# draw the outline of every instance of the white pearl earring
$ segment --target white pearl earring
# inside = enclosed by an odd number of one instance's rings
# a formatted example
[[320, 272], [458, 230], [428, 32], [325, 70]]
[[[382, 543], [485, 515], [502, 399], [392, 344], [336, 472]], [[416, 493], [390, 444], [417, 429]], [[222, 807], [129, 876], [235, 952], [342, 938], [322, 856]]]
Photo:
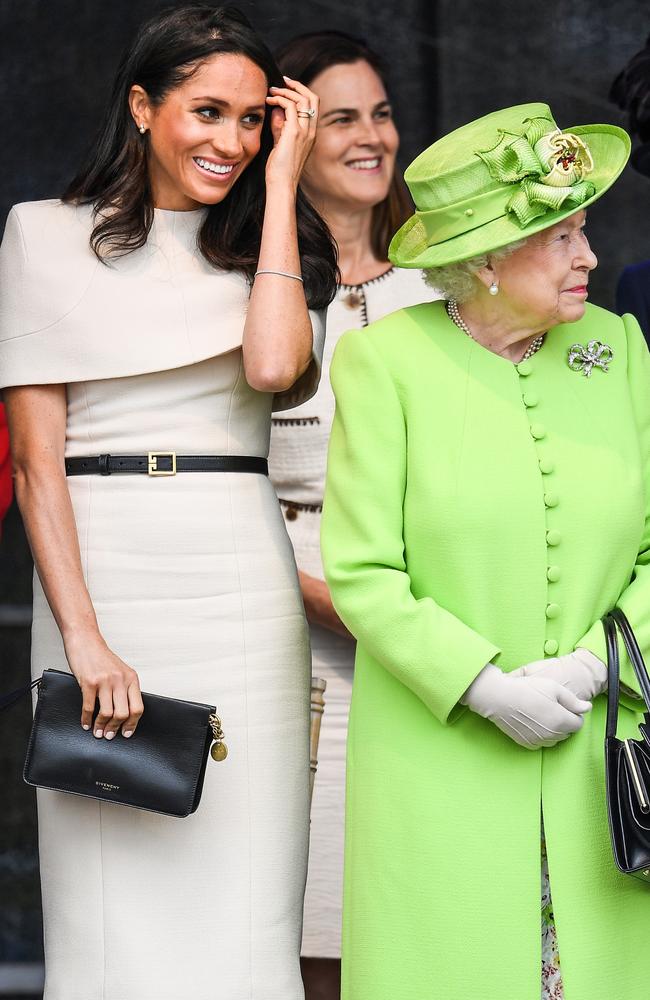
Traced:
[[498, 294], [499, 292], [499, 288], [496, 282], [494, 280], [491, 285], [489, 287], [489, 293], [494, 296]]
[[146, 131], [146, 126], [142, 122], [139, 126], [139, 132], [144, 135]]

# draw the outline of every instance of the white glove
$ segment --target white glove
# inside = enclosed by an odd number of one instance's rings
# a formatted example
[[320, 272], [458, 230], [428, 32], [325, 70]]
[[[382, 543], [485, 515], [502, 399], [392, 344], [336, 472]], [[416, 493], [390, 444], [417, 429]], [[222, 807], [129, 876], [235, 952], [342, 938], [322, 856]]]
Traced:
[[606, 665], [588, 649], [579, 648], [573, 652], [559, 657], [531, 662], [512, 672], [509, 676], [529, 677], [533, 676], [553, 679], [580, 698], [591, 701], [607, 688], [608, 674]]
[[506, 674], [493, 664], [488, 664], [475, 679], [460, 700], [473, 711], [492, 722], [504, 733], [521, 746], [530, 749], [553, 746], [579, 730], [583, 724], [583, 715], [593, 707], [589, 701], [579, 699], [575, 694], [556, 681], [546, 677]]

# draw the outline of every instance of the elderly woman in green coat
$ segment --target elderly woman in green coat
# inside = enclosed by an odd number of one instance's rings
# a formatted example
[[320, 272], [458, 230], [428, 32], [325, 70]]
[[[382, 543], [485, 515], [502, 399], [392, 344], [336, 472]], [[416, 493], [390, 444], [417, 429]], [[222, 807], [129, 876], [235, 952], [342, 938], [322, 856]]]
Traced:
[[[616, 179], [628, 157], [629, 137], [617, 127], [596, 124], [561, 132], [546, 105], [534, 103], [489, 115], [441, 139], [417, 158], [405, 174], [418, 210], [392, 241], [390, 258], [400, 266], [425, 268], [446, 300], [405, 309], [341, 338], [331, 371], [337, 406], [331, 441], [322, 535], [325, 569], [336, 609], [358, 642], [349, 742], [342, 1000], [540, 1000], [570, 1000], [643, 1000], [650, 989], [650, 888], [617, 872], [607, 830], [603, 756], [607, 674], [601, 616], [616, 603], [627, 613], [644, 652], [650, 651], [650, 357], [636, 321], [586, 304], [589, 275], [597, 262], [585, 235], [586, 210]], [[629, 662], [623, 658], [620, 736], [638, 735], [640, 697]]]

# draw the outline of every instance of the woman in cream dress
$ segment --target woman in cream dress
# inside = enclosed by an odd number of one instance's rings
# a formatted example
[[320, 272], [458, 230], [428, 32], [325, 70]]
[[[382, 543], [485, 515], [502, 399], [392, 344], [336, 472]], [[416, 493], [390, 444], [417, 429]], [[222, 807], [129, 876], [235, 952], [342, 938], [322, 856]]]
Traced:
[[[149, 471], [173, 471], [170, 454], [253, 457], [262, 469], [267, 453], [271, 413], [307, 399], [316, 388], [323, 333], [322, 307], [334, 291], [335, 255], [317, 214], [296, 198], [297, 180], [313, 139], [317, 99], [298, 83], [267, 89], [281, 80], [270, 55], [243, 16], [206, 6], [181, 8], [159, 15], [142, 30], [121, 66], [107, 119], [89, 166], [74, 182], [63, 200], [16, 205], [6, 227], [1, 264], [0, 365], [12, 435], [17, 494], [35, 559], [33, 675], [47, 667], [73, 671], [81, 685], [86, 738], [131, 739], [141, 713], [140, 690], [218, 704], [231, 754], [223, 764], [210, 764], [198, 813], [182, 821], [48, 790], [38, 793], [46, 965], [45, 1000], [299, 1000], [303, 995], [298, 958], [308, 836], [308, 639], [291, 550], [271, 483], [260, 471], [182, 472], [169, 476], [119, 474], [117, 455], [150, 455]], [[81, 456], [100, 460], [104, 475], [70, 475]]]
[[319, 539], [328, 440], [334, 412], [334, 399], [328, 377], [329, 363], [339, 337], [350, 327], [361, 327], [401, 307], [436, 297], [424, 284], [420, 273], [394, 269], [387, 262], [388, 239], [411, 212], [411, 202], [394, 164], [399, 142], [386, 90], [384, 68], [378, 57], [361, 42], [339, 32], [323, 32], [297, 37], [278, 53], [281, 70], [312, 88], [321, 100], [317, 138], [302, 176], [301, 186], [326, 220], [339, 248], [339, 263], [343, 281], [329, 310], [322, 378], [316, 395], [286, 416], [278, 415], [272, 421], [270, 472], [279, 497], [296, 557], [311, 636], [313, 673], [327, 680], [326, 706], [321, 729], [318, 770], [312, 807], [310, 853], [302, 947], [304, 977], [308, 994], [338, 996], [343, 853], [343, 830], [345, 787], [345, 748], [355, 645], [332, 607], [322, 568]]

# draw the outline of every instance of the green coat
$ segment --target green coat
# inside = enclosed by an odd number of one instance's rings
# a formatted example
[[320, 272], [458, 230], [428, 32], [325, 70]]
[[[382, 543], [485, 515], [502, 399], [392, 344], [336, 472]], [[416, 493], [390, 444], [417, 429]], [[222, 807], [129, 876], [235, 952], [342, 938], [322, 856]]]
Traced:
[[[617, 601], [626, 610], [644, 650], [650, 654], [650, 357], [636, 322], [589, 305], [582, 321], [553, 328], [539, 353], [516, 366], [475, 343], [450, 322], [441, 301], [403, 310], [341, 339], [331, 368], [337, 408], [331, 440], [322, 533], [324, 563], [335, 606], [358, 642], [349, 738], [342, 1000], [539, 1000], [541, 957], [540, 902], [540, 805], [543, 811], [566, 1000], [646, 1000], [650, 992], [650, 889], [614, 869], [606, 821], [603, 756], [605, 697], [598, 698], [581, 731], [556, 747], [532, 752], [518, 747], [493, 725], [458, 705], [460, 697], [488, 660], [506, 670], [581, 645], [606, 659], [599, 617]], [[595, 369], [590, 378], [568, 369], [568, 348], [594, 339], [608, 343], [615, 353], [608, 373]], [[640, 717], [628, 707], [622, 710], [618, 734], [634, 735]], [[634, 689], [630, 663], [624, 660], [622, 679]]]

